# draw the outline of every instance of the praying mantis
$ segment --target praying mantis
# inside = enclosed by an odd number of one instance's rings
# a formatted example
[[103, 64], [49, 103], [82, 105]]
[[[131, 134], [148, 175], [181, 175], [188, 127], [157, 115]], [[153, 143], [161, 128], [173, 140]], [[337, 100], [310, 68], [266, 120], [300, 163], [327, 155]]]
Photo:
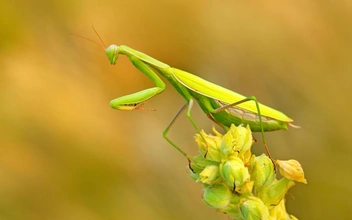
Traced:
[[185, 104], [181, 108], [163, 132], [163, 137], [177, 150], [187, 158], [187, 154], [167, 137], [169, 130], [183, 110], [187, 109], [187, 116], [198, 133], [201, 134], [197, 126], [191, 116], [191, 109], [196, 101], [208, 118], [226, 130], [233, 124], [238, 125], [248, 125], [253, 132], [261, 132], [263, 141], [267, 155], [271, 158], [271, 156], [265, 140], [264, 132], [279, 130], [287, 130], [289, 126], [297, 128], [299, 126], [292, 125], [293, 120], [280, 111], [274, 109], [259, 103], [254, 96], [246, 97], [230, 90], [205, 80], [197, 76], [182, 70], [174, 68], [143, 53], [123, 45], [118, 46], [113, 44], [107, 48], [97, 32], [93, 27], [95, 32], [101, 41], [102, 45], [89, 39], [84, 38], [103, 47], [111, 65], [115, 65], [119, 55], [125, 55], [135, 67], [153, 81], [156, 86], [141, 91], [114, 99], [110, 103], [111, 107], [118, 110], [143, 110], [143, 105], [148, 101], [164, 91], [166, 85], [155, 72], [157, 72], [169, 82], [185, 100]]

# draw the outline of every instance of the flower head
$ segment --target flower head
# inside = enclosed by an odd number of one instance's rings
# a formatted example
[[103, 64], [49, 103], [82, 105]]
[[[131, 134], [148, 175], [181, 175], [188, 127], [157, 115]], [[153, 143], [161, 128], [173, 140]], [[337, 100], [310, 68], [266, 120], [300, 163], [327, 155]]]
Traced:
[[293, 216], [288, 214], [285, 207], [285, 196], [290, 188], [294, 185], [294, 181], [306, 183], [301, 165], [295, 160], [291, 160], [285, 161], [277, 160], [280, 172], [283, 178], [277, 179], [276, 174], [272, 160], [265, 155], [257, 156], [251, 153], [251, 147], [253, 142], [251, 132], [248, 125], [247, 127], [231, 125], [227, 133], [223, 135], [213, 129], [215, 135], [208, 135], [203, 131], [195, 136], [199, 149], [200, 155], [192, 157], [188, 157], [189, 161], [190, 175], [195, 181], [204, 185], [203, 201], [209, 206], [216, 209], [219, 212], [227, 213], [230, 218], [247, 220], [254, 219], [297, 219]]

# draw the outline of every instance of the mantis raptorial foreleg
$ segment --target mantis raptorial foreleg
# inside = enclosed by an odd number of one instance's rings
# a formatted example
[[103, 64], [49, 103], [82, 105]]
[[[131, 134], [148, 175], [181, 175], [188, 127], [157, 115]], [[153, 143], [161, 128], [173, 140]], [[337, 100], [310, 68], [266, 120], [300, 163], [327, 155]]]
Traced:
[[141, 105], [142, 105], [147, 101], [164, 91], [165, 87], [165, 83], [159, 78], [151, 68], [142, 61], [136, 57], [132, 55], [129, 55], [128, 57], [135, 67], [145, 74], [155, 83], [156, 87], [151, 88], [147, 89], [128, 95], [121, 97], [115, 99], [110, 102], [111, 107], [116, 109], [125, 110], [141, 109]]

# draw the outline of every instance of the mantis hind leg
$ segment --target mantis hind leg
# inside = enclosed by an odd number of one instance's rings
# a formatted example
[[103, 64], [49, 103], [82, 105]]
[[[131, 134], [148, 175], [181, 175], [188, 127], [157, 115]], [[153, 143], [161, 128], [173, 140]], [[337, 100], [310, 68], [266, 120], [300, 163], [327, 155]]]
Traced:
[[271, 160], [274, 166], [275, 171], [276, 171], [276, 167], [274, 162], [272, 158], [266, 143], [266, 141], [264, 133], [264, 129], [262, 121], [262, 117], [260, 111], [259, 104], [255, 96], [250, 96], [246, 98], [237, 102], [229, 104], [220, 108], [214, 110], [210, 113], [218, 113], [227, 109], [233, 107], [242, 103], [250, 101], [254, 101], [255, 102], [259, 118], [260, 125], [261, 129], [262, 138], [266, 153]]
[[210, 113], [206, 113], [206, 116], [216, 124], [221, 127], [226, 131], [230, 130], [229, 129], [229, 128], [215, 120], [215, 119]]

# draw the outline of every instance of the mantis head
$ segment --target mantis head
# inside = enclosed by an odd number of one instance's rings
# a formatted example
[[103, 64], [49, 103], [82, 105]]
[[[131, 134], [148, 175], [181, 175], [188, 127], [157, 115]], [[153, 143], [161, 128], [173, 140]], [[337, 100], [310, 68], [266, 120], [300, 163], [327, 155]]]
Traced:
[[118, 55], [118, 46], [117, 46], [114, 44], [110, 45], [106, 50], [105, 48], [105, 52], [109, 60], [111, 65], [115, 65], [117, 61]]

